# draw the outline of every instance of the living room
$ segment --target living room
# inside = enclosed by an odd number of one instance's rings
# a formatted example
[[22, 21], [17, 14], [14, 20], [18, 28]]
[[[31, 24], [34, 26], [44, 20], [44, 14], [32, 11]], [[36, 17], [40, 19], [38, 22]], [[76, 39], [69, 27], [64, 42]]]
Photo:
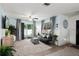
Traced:
[[[79, 6], [78, 2], [76, 5], [75, 3], [69, 4], [67, 3], [66, 5], [65, 3], [63, 4], [59, 3], [61, 4], [54, 3], [56, 4], [50, 3], [22, 3], [24, 4], [13, 3], [7, 4], [9, 3], [3, 3], [5, 4], [0, 4], [0, 33], [1, 31], [0, 36], [0, 45], [3, 46], [1, 45], [6, 45], [13, 46], [16, 51], [14, 54], [15, 56], [18, 55], [16, 56], [20, 56], [24, 55], [22, 56], [35, 55], [49, 55], [54, 52], [64, 49], [64, 47], [66, 47], [74, 45], [78, 45], [79, 41], [76, 42], [76, 20], [79, 19], [78, 17], [79, 13], [78, 10], [79, 10], [78, 6]], [[75, 54], [72, 55], [79, 55], [75, 53]], [[74, 50], [73, 47], [72, 49]], [[54, 11], [56, 12], [53, 12]], [[31, 51], [28, 51], [29, 50]]]

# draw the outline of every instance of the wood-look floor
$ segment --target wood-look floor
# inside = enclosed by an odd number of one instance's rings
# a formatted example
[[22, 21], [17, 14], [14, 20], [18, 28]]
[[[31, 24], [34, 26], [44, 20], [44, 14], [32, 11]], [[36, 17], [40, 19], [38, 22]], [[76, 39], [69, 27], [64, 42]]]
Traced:
[[34, 45], [30, 40], [24, 39], [26, 40], [23, 40], [15, 42], [14, 47], [16, 51], [14, 54], [16, 56], [44, 56], [50, 54], [54, 52], [56, 52], [63, 49], [69, 45], [65, 45], [60, 47], [53, 45], [47, 45], [41, 42], [37, 45]]

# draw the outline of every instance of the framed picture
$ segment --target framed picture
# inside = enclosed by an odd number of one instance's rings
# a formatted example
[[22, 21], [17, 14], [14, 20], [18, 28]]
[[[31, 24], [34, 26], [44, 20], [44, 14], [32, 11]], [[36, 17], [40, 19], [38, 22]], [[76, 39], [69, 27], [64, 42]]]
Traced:
[[51, 29], [51, 25], [50, 22], [44, 24], [44, 29]]

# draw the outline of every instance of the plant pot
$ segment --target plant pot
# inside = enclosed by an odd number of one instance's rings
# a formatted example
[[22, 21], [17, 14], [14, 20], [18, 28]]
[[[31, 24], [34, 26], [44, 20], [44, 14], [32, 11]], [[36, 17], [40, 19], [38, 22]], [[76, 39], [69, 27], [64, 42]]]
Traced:
[[7, 46], [13, 46], [13, 41], [11, 36], [6, 36], [2, 38], [2, 45]]

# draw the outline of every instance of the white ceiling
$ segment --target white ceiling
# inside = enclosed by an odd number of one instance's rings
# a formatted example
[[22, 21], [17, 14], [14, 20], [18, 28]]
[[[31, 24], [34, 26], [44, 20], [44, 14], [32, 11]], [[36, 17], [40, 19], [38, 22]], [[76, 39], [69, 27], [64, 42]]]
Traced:
[[7, 15], [12, 16], [24, 17], [33, 16], [31, 17], [45, 18], [56, 15], [63, 14], [67, 14], [68, 13], [70, 15], [69, 13], [73, 13], [74, 12], [79, 11], [79, 3], [51, 3], [51, 5], [46, 7], [47, 6], [45, 6], [41, 3], [3, 3], [5, 4], [0, 4], [0, 6], [4, 9], [7, 14]]

